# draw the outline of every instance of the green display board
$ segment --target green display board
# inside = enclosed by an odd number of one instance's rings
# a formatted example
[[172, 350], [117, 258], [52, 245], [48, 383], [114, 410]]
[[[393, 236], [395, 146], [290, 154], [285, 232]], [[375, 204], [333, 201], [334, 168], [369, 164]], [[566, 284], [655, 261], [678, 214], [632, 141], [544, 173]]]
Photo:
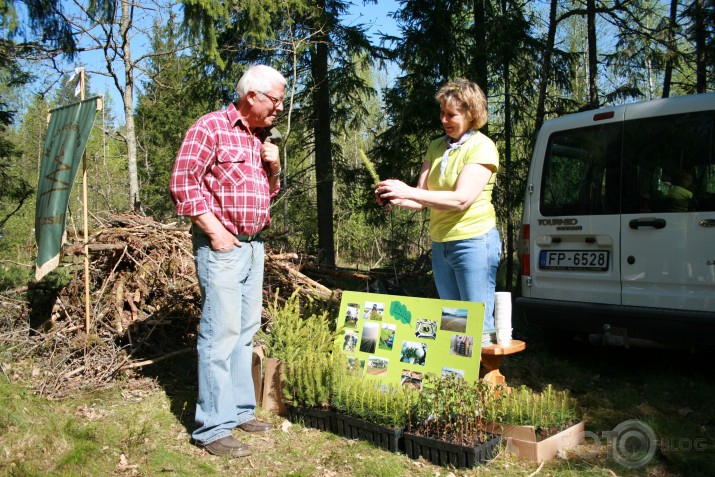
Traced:
[[484, 312], [484, 303], [433, 299], [355, 292], [343, 292], [337, 327], [343, 331], [338, 338], [340, 347], [345, 351], [351, 366], [362, 370], [363, 374], [390, 384], [398, 384], [421, 388], [423, 378], [429, 372], [439, 376], [445, 374], [457, 374], [472, 382], [478, 379]]

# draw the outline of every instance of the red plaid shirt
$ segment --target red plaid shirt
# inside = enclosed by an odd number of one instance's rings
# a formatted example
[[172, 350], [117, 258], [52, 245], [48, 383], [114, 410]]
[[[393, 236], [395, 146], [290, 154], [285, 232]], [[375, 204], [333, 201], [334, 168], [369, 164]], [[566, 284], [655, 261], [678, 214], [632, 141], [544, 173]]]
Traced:
[[251, 133], [241, 120], [235, 107], [232, 103], [226, 110], [217, 111], [204, 115], [188, 130], [175, 161], [169, 188], [178, 214], [184, 216], [197, 216], [211, 211], [231, 233], [241, 235], [255, 235], [270, 225], [270, 200], [279, 190], [270, 193], [267, 172], [260, 155], [262, 144], [263, 132], [259, 131], [258, 136]]

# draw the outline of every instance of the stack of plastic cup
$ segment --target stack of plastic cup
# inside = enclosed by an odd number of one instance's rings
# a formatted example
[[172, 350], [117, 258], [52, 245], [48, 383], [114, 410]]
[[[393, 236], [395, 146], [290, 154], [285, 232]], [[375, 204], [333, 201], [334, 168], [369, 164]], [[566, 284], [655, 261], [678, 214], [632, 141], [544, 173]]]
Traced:
[[510, 344], [512, 339], [512, 311], [511, 292], [495, 292], [495, 323], [497, 343], [500, 345], [506, 346]]

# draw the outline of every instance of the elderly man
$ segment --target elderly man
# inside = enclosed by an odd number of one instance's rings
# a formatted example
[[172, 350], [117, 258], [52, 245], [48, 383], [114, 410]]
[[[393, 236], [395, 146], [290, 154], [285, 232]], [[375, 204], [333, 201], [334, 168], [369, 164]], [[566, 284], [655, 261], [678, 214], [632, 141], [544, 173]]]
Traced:
[[247, 69], [237, 84], [236, 91], [239, 99], [225, 109], [204, 115], [188, 130], [176, 158], [170, 182], [170, 191], [178, 214], [189, 217], [192, 223], [192, 243], [202, 299], [202, 311], [198, 340], [198, 397], [195, 417], [198, 427], [192, 434], [193, 441], [213, 455], [250, 456], [250, 449], [233, 436], [232, 429], [237, 427], [246, 432], [268, 431], [272, 426], [255, 418], [255, 397], [251, 371], [253, 337], [260, 325], [264, 266], [264, 249], [260, 234], [270, 223], [269, 204], [280, 188], [280, 172], [279, 147], [265, 140], [276, 116], [283, 108], [286, 80], [278, 71], [262, 64]]

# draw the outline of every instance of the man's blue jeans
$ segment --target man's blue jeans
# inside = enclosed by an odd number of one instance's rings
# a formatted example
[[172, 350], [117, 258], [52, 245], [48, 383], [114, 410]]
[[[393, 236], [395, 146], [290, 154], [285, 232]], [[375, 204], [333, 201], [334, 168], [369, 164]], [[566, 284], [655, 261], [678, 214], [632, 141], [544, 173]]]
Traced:
[[252, 364], [253, 337], [260, 325], [261, 318], [264, 265], [264, 249], [262, 241], [246, 242], [228, 252], [217, 252], [211, 249], [209, 238], [194, 227], [193, 242], [197, 273], [202, 299], [202, 312], [198, 337], [198, 396], [195, 419], [199, 427], [192, 434], [193, 440], [201, 446], [230, 435], [233, 428], [254, 418], [255, 402], [254, 386], [251, 372]]
[[435, 282], [440, 299], [479, 302], [485, 303], [484, 331], [495, 329], [494, 314], [494, 295], [496, 284], [496, 277], [501, 255], [501, 243], [498, 230], [494, 228], [488, 232], [475, 238], [463, 240], [444, 242], [432, 242], [432, 263]]

